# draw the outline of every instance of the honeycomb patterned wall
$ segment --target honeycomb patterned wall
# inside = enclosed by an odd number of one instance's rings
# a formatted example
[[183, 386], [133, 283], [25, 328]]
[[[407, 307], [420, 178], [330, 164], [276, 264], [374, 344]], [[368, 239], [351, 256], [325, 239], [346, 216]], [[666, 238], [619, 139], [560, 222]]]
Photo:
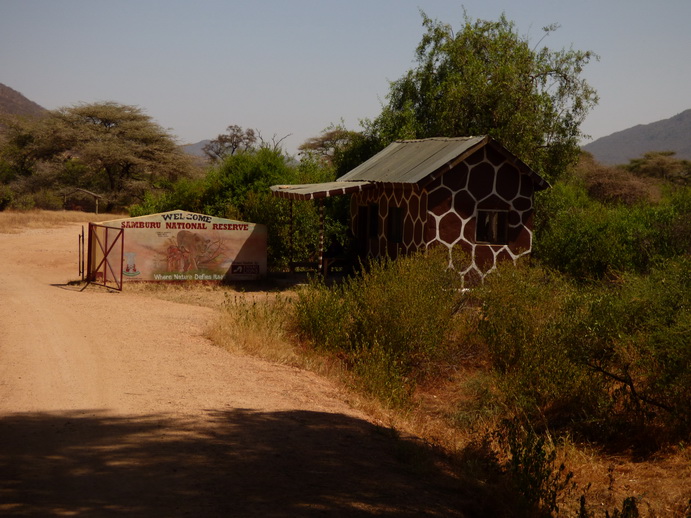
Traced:
[[[364, 227], [358, 219], [364, 216], [358, 208], [376, 206], [378, 235], [367, 238], [367, 253], [374, 257], [388, 256], [393, 257], [433, 246], [444, 246], [448, 248], [450, 265], [462, 274], [467, 282], [477, 282], [496, 266], [499, 260], [515, 260], [530, 252], [532, 243], [533, 197], [534, 189], [530, 178], [523, 174], [502, 154], [488, 145], [461, 163], [421, 187], [414, 184], [383, 184], [378, 188], [356, 194], [351, 198], [351, 219], [353, 233], [361, 239], [357, 230]], [[476, 242], [476, 224], [478, 210], [495, 210], [508, 211], [508, 230], [506, 244], [485, 244]], [[392, 243], [387, 231], [387, 221], [390, 207], [401, 207], [403, 211], [403, 229], [401, 242]], [[452, 253], [461, 250], [464, 254]]]

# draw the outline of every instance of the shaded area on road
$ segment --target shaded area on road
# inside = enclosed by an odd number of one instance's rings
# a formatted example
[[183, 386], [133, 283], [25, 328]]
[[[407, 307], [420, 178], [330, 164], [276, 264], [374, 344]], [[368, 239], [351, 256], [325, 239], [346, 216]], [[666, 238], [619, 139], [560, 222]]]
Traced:
[[460, 516], [458, 481], [429, 462], [415, 461], [417, 444], [403, 439], [393, 440], [390, 431], [342, 414], [302, 411], [262, 412], [241, 409], [208, 412], [191, 420], [163, 415], [119, 416], [97, 411], [85, 411], [13, 414], [0, 418], [0, 514], [7, 516], [219, 516], [307, 517], [316, 516]]

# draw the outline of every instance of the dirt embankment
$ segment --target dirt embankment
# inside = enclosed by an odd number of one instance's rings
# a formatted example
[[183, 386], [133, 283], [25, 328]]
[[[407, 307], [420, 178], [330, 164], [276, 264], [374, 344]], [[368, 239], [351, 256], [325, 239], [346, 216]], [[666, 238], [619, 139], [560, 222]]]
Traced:
[[16, 234], [0, 234], [0, 492], [0, 513], [4, 516], [383, 516], [461, 516], [457, 482], [432, 466], [409, 463], [413, 445], [397, 440], [341, 401], [337, 388], [314, 374], [228, 353], [207, 341], [202, 335], [215, 313], [212, 309], [160, 300], [130, 293], [110, 293], [102, 288], [82, 291], [65, 283], [77, 277], [76, 252], [78, 225], [54, 229], [35, 229]]

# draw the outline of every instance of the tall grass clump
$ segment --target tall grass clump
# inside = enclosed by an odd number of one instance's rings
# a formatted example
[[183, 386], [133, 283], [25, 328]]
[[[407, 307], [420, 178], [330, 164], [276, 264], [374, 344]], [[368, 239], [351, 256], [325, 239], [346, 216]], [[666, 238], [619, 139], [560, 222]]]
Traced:
[[402, 404], [418, 380], [424, 376], [429, 363], [443, 353], [453, 333], [454, 316], [462, 301], [461, 276], [448, 268], [448, 256], [446, 250], [436, 249], [393, 260], [373, 261], [360, 276], [354, 277], [338, 287], [329, 288], [316, 281], [300, 292], [296, 306], [296, 323], [301, 335], [317, 348], [334, 352], [344, 359], [358, 379], [359, 386], [368, 393], [394, 405]]
[[257, 356], [280, 363], [289, 364], [295, 363], [297, 356], [288, 335], [293, 303], [290, 298], [277, 294], [268, 293], [262, 296], [240, 295], [229, 293], [226, 295], [221, 316], [209, 330], [209, 336], [213, 341], [229, 350]]
[[504, 471], [508, 474], [516, 496], [514, 511], [518, 516], [559, 516], [558, 499], [576, 487], [572, 481], [573, 473], [567, 471], [564, 463], [557, 463], [557, 451], [548, 434], [537, 434], [532, 429], [512, 420], [504, 420], [494, 434], [500, 450], [507, 458], [503, 464]]

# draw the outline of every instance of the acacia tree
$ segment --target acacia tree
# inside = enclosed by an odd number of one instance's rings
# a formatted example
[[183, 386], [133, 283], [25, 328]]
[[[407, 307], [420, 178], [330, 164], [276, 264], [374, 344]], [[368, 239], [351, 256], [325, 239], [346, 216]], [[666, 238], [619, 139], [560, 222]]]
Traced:
[[219, 134], [216, 139], [211, 140], [203, 147], [203, 151], [212, 162], [216, 162], [221, 161], [224, 157], [233, 155], [239, 151], [247, 151], [253, 148], [257, 141], [258, 136], [256, 131], [250, 128], [244, 129], [237, 125], [231, 125], [227, 127], [225, 134]]
[[70, 180], [107, 194], [111, 205], [123, 206], [141, 198], [147, 190], [167, 185], [190, 173], [190, 162], [170, 135], [137, 107], [117, 104], [113, 102], [78, 105], [53, 111], [49, 119], [52, 129], [44, 138], [47, 145], [53, 147], [53, 155], [66, 163], [74, 163], [70, 169], [79, 171], [79, 177]]
[[675, 151], [652, 151], [644, 154], [642, 158], [632, 159], [629, 164], [624, 166], [628, 170], [638, 175], [664, 179], [670, 181], [682, 184], [688, 184], [691, 177], [691, 161], [675, 158]]
[[298, 149], [305, 159], [310, 160], [315, 159], [329, 167], [334, 165], [339, 159], [341, 153], [352, 144], [353, 140], [358, 138], [359, 133], [345, 128], [344, 123], [337, 124], [332, 124], [323, 130], [318, 136], [307, 139]]
[[[388, 100], [381, 113], [374, 121], [365, 121], [365, 145], [379, 149], [397, 139], [483, 135], [491, 135], [540, 173], [553, 180], [577, 159], [581, 136], [580, 125], [589, 111], [598, 101], [596, 92], [581, 76], [583, 69], [596, 55], [588, 51], [565, 50], [553, 51], [547, 48], [532, 47], [530, 41], [516, 32], [515, 25], [502, 15], [498, 21], [471, 20], [466, 16], [462, 29], [456, 34], [451, 26], [431, 19], [422, 13], [425, 32], [416, 50], [416, 66], [391, 84]], [[559, 26], [553, 25], [543, 29], [546, 37]]]
[[0, 145], [0, 180], [4, 180], [18, 194], [27, 196], [48, 190], [55, 194], [63, 187], [77, 187], [103, 194], [107, 201], [107, 210], [128, 205], [142, 199], [145, 192], [169, 186], [180, 178], [189, 176], [192, 171], [191, 160], [180, 149], [174, 139], [139, 108], [110, 102], [83, 104], [57, 109], [38, 119], [16, 119], [4, 124], [4, 138]]

